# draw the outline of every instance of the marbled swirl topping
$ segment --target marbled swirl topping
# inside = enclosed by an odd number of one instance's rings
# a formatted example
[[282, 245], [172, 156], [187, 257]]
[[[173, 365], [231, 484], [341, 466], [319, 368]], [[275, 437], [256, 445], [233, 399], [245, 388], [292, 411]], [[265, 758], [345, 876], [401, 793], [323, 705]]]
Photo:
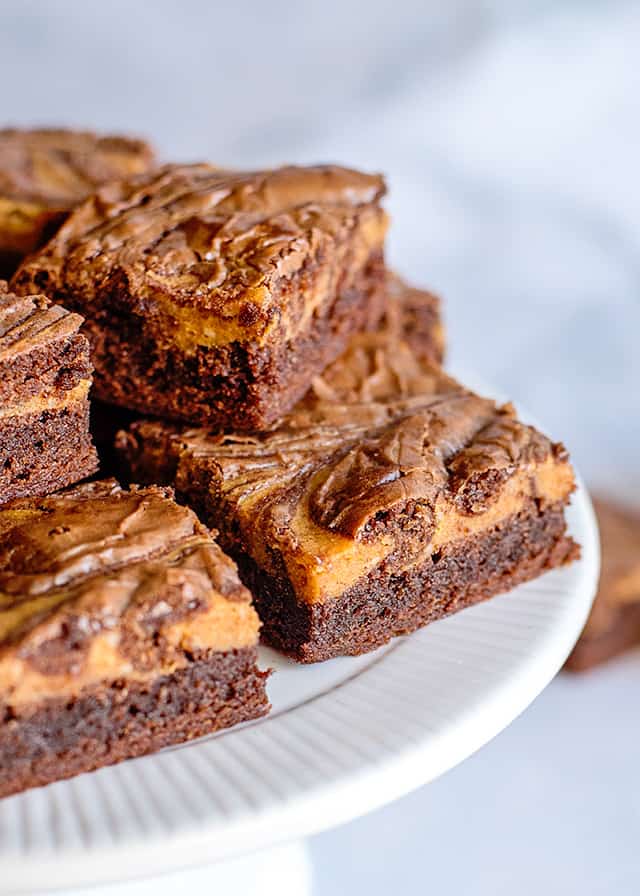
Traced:
[[[159, 315], [170, 314], [184, 342], [210, 343], [233, 338], [261, 338], [269, 328], [286, 324], [293, 328], [337, 285], [328, 281], [338, 276], [339, 267], [328, 266], [326, 274], [305, 284], [307, 266], [318, 266], [326, 253], [352, 253], [354, 270], [360, 270], [372, 252], [381, 253], [387, 219], [378, 202], [385, 190], [382, 178], [334, 166], [286, 167], [270, 171], [244, 172], [221, 170], [207, 164], [170, 165], [145, 175], [107, 185], [75, 210], [43, 251], [24, 265], [13, 280], [20, 293], [39, 284], [46, 293], [70, 291], [78, 301], [88, 302], [110, 288], [122, 292], [126, 283], [126, 300], [131, 310], [144, 316], [148, 328]], [[306, 302], [295, 302], [286, 295], [287, 285], [295, 275], [304, 281], [296, 288]]]

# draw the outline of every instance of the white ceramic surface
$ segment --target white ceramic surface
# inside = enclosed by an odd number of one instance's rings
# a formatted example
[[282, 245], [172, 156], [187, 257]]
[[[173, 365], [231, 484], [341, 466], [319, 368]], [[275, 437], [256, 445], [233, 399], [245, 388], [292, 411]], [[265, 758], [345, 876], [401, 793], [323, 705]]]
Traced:
[[557, 570], [502, 597], [449, 618], [366, 657], [299, 667], [266, 650], [262, 658], [276, 669], [269, 687], [274, 710], [267, 719], [205, 740], [0, 801], [0, 893], [31, 893], [40, 888], [106, 883], [214, 861], [325, 829], [382, 805], [441, 774], [471, 754], [512, 721], [546, 685], [563, 662], [583, 624], [593, 596], [598, 569], [597, 533], [587, 493], [580, 487], [569, 513], [571, 531], [583, 547], [582, 559], [568, 568]]
[[220, 894], [229, 896], [312, 896], [312, 868], [308, 845], [302, 841], [294, 841], [224, 861], [166, 873], [143, 879], [136, 878], [128, 882], [70, 890], [55, 890], [56, 896], [174, 896], [178, 892], [196, 896]]

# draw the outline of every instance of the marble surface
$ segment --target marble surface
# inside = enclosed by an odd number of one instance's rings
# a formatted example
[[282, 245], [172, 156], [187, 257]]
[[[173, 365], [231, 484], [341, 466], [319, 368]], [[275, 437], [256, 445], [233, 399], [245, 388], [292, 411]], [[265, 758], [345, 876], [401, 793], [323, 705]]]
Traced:
[[[150, 133], [165, 156], [253, 166], [285, 160], [337, 160], [387, 172], [390, 185], [391, 259], [401, 273], [444, 294], [452, 364], [475, 371], [527, 406], [556, 438], [563, 438], [590, 484], [640, 504], [640, 179], [636, 171], [640, 148], [640, 4], [621, 0], [430, 2], [410, 0], [292, 4], [285, 1], [220, 3], [158, 0], [152, 5], [115, 0], [107, 4], [5, 0], [1, 7], [0, 56], [3, 118], [9, 123], [67, 123]], [[388, 808], [313, 841], [317, 894], [443, 891], [478, 894], [639, 893], [640, 777], [638, 771], [640, 654], [583, 678], [560, 677], [508, 731], [445, 778]]]

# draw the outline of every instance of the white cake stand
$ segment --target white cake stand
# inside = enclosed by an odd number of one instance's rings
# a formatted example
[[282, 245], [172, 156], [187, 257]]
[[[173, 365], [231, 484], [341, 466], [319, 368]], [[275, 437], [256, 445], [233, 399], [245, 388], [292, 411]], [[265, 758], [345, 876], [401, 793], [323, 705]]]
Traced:
[[[498, 598], [437, 623], [365, 657], [339, 659], [312, 666], [298, 666], [265, 649], [261, 660], [276, 670], [269, 683], [273, 712], [266, 719], [187, 745], [0, 801], [0, 894], [30, 894], [77, 887], [102, 886], [92, 896], [156, 896], [189, 887], [191, 892], [213, 892], [214, 885], [227, 895], [254, 893], [304, 896], [309, 890], [310, 873], [301, 841], [305, 836], [352, 819], [418, 788], [463, 760], [502, 730], [527, 707], [560, 669], [584, 623], [595, 592], [599, 565], [597, 529], [587, 492], [580, 486], [569, 509], [570, 530], [582, 547], [582, 559]], [[162, 874], [170, 875], [147, 884], [143, 879]]]

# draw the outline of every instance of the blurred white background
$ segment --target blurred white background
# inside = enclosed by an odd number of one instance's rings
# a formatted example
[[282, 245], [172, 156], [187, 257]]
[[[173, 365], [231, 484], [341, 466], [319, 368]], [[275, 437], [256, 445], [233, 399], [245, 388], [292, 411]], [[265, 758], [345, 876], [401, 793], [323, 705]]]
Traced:
[[[640, 504], [640, 60], [640, 3], [620, 0], [448, 0], [400, 0], [212, 3], [205, 0], [156, 1], [6, 0], [0, 6], [1, 117], [6, 124], [65, 124], [149, 135], [166, 159], [202, 159], [246, 167], [288, 161], [337, 161], [386, 172], [390, 185], [391, 261], [405, 276], [441, 292], [445, 298], [452, 367], [469, 371], [523, 403], [555, 437], [563, 439], [589, 483]], [[455, 771], [397, 804], [312, 841], [317, 895], [445, 892], [459, 894], [637, 894], [640, 890], [640, 776], [636, 757], [640, 734], [640, 654], [580, 679], [560, 677], [510, 729]]]

